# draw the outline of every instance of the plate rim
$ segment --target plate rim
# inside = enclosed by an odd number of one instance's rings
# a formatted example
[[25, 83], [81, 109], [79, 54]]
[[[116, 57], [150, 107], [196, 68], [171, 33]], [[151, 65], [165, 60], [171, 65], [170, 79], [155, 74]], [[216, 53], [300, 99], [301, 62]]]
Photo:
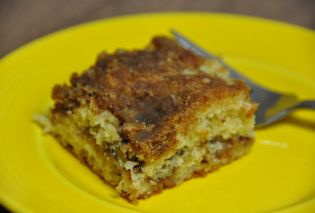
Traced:
[[182, 15], [186, 14], [191, 15], [216, 16], [234, 19], [239, 19], [261, 22], [267, 23], [284, 27], [292, 28], [294, 30], [303, 31], [307, 33], [313, 34], [315, 37], [315, 29], [284, 21], [275, 19], [257, 16], [241, 14], [220, 12], [212, 12], [193, 10], [191, 11], [169, 11], [153, 12], [149, 12], [137, 13], [113, 16], [86, 21], [65, 27], [60, 28], [34, 38], [15, 48], [6, 53], [0, 57], [0, 65], [15, 55], [23, 51], [23, 49], [28, 48], [31, 46], [57, 35], [83, 27], [94, 24], [97, 24], [103, 22], [113, 21], [138, 17], [155, 16], [167, 16]]

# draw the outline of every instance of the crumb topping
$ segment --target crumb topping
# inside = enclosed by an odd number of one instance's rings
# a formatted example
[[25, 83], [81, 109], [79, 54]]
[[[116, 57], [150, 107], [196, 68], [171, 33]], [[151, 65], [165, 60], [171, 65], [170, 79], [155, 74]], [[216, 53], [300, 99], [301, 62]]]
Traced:
[[54, 86], [52, 97], [55, 102], [53, 113], [66, 113], [84, 105], [92, 105], [97, 113], [107, 110], [114, 114], [120, 121], [121, 135], [124, 141], [130, 144], [133, 150], [146, 158], [155, 159], [176, 146], [176, 132], [175, 125], [180, 122], [191, 122], [194, 110], [201, 106], [207, 105], [226, 98], [234, 96], [242, 92], [248, 96], [249, 89], [243, 82], [235, 80], [232, 84], [228, 84], [224, 79], [200, 71], [200, 67], [208, 61], [181, 47], [174, 40], [164, 37], [155, 37], [147, 48], [140, 50], [127, 51], [119, 50], [112, 54], [101, 53], [92, 67], [81, 74], [74, 73], [71, 78], [71, 84], [58, 85]]

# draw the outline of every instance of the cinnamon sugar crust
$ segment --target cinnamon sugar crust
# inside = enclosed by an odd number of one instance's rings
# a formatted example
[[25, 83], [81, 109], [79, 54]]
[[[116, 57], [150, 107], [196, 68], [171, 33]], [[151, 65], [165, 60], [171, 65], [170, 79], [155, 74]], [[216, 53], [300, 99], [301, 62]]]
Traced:
[[[229, 82], [216, 75], [210, 75], [200, 69], [202, 65], [210, 62], [179, 46], [174, 40], [164, 37], [155, 37], [146, 49], [130, 51], [118, 51], [113, 54], [101, 53], [92, 67], [81, 74], [72, 74], [70, 85], [58, 85], [54, 87], [52, 96], [55, 103], [53, 114], [64, 114], [86, 105], [92, 105], [94, 111], [98, 113], [107, 110], [119, 119], [120, 134], [124, 142], [128, 143], [131, 149], [139, 158], [152, 161], [174, 151], [178, 144], [176, 134], [180, 128], [182, 132], [190, 130], [184, 127], [194, 122], [194, 112], [209, 106], [216, 102], [242, 94], [248, 99], [249, 89], [243, 82], [235, 80]], [[255, 110], [253, 106], [252, 111], [248, 110], [248, 117], [252, 116]], [[178, 123], [182, 124], [178, 128]]]

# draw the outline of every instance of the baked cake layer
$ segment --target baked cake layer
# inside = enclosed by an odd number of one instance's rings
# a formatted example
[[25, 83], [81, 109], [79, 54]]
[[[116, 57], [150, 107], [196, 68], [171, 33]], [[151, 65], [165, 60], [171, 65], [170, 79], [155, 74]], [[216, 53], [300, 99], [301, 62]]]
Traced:
[[229, 78], [228, 73], [220, 64], [200, 57], [178, 45], [174, 40], [163, 37], [155, 37], [147, 48], [140, 50], [128, 51], [120, 50], [112, 54], [101, 53], [93, 66], [81, 74], [74, 74], [71, 78], [71, 84], [58, 85], [53, 88], [53, 97], [55, 104], [47, 117], [43, 117], [39, 120], [49, 133], [56, 137], [60, 143], [88, 165], [96, 173], [115, 188], [121, 195], [132, 201], [146, 197], [165, 188], [174, 186], [196, 175], [205, 174], [221, 166], [230, 162], [247, 153], [253, 141], [254, 114], [257, 105], [251, 102], [249, 95], [249, 89], [243, 82]]

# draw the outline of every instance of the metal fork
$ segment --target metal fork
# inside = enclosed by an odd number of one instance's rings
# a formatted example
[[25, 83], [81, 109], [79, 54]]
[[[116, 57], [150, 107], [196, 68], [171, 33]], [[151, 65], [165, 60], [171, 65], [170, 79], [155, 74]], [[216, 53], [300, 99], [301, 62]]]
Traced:
[[206, 58], [219, 61], [223, 66], [229, 70], [231, 77], [245, 81], [251, 88], [251, 99], [260, 104], [256, 113], [256, 128], [263, 127], [274, 123], [286, 117], [291, 111], [298, 109], [315, 109], [315, 100], [305, 100], [303, 101], [299, 100], [297, 96], [293, 94], [284, 94], [272, 91], [254, 82], [246, 77], [242, 75], [232, 67], [228, 65], [218, 57], [212, 54], [208, 51], [204, 50], [186, 38], [181, 34], [174, 30], [171, 31], [178, 43], [183, 47], [191, 50], [197, 54]]

